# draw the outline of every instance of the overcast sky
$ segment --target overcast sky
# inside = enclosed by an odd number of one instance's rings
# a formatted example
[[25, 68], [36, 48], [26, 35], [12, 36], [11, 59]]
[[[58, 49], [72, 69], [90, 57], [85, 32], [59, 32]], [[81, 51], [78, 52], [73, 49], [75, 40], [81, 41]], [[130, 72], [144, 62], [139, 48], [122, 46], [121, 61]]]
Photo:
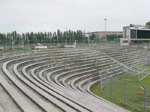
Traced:
[[79, 30], [77, 29], [88, 31], [104, 31], [105, 27], [104, 21], [104, 17], [108, 19], [107, 24], [107, 30], [110, 31], [122, 31], [122, 27], [131, 24], [129, 23], [136, 24], [144, 24], [148, 21], [150, 21], [150, 13], [149, 15], [150, 7], [150, 0], [0, 0], [0, 32], [10, 32], [15, 30], [18, 32], [28, 32], [32, 31], [36, 32], [41, 31], [54, 31], [58, 29], [63, 30], [69, 30], [67, 29], [75, 30]]

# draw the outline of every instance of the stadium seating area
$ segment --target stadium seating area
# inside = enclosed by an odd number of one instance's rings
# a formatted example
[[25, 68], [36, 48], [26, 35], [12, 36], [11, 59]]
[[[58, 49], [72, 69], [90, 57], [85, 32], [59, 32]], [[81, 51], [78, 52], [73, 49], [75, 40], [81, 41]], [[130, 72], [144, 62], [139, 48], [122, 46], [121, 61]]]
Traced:
[[96, 48], [99, 50], [101, 50], [110, 56], [116, 59], [122, 63], [136, 70], [137, 68], [138, 63], [138, 59], [140, 59], [141, 66], [144, 66], [149, 64], [150, 62], [150, 52], [148, 50], [141, 48], [143, 47], [135, 46], [118, 46], [114, 45], [110, 46], [109, 44], [109, 46], [107, 45], [105, 46], [104, 44], [103, 46]]
[[137, 69], [137, 61], [140, 57], [142, 65], [146, 65], [150, 63], [148, 59], [150, 53], [143, 49], [136, 46], [132, 47], [123, 47], [103, 45], [103, 46], [90, 47], [76, 48], [62, 48], [43, 50], [39, 50], [22, 52], [18, 52], [1, 54], [0, 57], [1, 70], [0, 71], [0, 83], [9, 96], [7, 99], [9, 103], [9, 107], [11, 110], [4, 104], [0, 102], [0, 110], [8, 112], [17, 112], [14, 110], [28, 112], [80, 112], [78, 111], [85, 112], [128, 112], [128, 110], [122, 108], [103, 99], [98, 97], [91, 92], [90, 89], [91, 86], [96, 83], [100, 80], [100, 75], [106, 78], [123, 74], [127, 69], [122, 64], [132, 68]]

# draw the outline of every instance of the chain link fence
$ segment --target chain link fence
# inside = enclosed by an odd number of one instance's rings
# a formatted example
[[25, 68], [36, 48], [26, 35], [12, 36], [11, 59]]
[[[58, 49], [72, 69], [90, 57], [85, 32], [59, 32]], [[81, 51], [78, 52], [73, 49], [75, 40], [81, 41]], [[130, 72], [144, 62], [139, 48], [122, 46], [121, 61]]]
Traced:
[[150, 110], [150, 88], [149, 88], [142, 86], [132, 83], [124, 81], [119, 80], [119, 78], [117, 77], [113, 77], [103, 80], [100, 81], [100, 90], [101, 94], [108, 98], [112, 99], [113, 100], [126, 105], [137, 110], [138, 111], [145, 112], [149, 112]]

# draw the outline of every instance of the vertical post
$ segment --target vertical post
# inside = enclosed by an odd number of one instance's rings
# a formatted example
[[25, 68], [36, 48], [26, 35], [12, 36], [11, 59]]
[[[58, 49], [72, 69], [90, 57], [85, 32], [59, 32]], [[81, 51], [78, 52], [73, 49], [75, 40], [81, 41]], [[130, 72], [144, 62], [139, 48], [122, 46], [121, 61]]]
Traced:
[[101, 72], [99, 72], [100, 78], [100, 92], [103, 93], [103, 78]]
[[29, 39], [27, 39], [28, 49], [29, 47]]
[[70, 37], [70, 47], [71, 45], [71, 35]]
[[107, 42], [106, 30], [106, 23], [107, 19], [103, 19], [105, 20], [105, 41]]
[[88, 46], [90, 43], [90, 37], [88, 37]]
[[117, 45], [119, 43], [118, 36], [118, 32], [117, 35]]
[[128, 84], [124, 83], [124, 103], [127, 104], [127, 85]]
[[111, 77], [111, 83], [110, 87], [111, 85], [110, 97], [111, 98], [112, 98], [113, 92], [113, 77]]
[[146, 112], [146, 104], [147, 100], [146, 96], [148, 95], [146, 95], [147, 91], [145, 87], [144, 89], [144, 112]]
[[137, 38], [137, 27], [136, 29], [136, 40]]
[[64, 69], [66, 69], [66, 63], [64, 66]]

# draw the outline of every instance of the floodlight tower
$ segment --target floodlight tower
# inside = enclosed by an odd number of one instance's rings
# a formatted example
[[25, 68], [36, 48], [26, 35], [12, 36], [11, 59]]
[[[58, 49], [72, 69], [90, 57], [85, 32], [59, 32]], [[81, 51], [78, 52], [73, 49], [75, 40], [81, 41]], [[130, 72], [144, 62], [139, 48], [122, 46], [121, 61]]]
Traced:
[[106, 30], [106, 23], [108, 19], [105, 18], [104, 20], [105, 22], [105, 41], [107, 42]]

